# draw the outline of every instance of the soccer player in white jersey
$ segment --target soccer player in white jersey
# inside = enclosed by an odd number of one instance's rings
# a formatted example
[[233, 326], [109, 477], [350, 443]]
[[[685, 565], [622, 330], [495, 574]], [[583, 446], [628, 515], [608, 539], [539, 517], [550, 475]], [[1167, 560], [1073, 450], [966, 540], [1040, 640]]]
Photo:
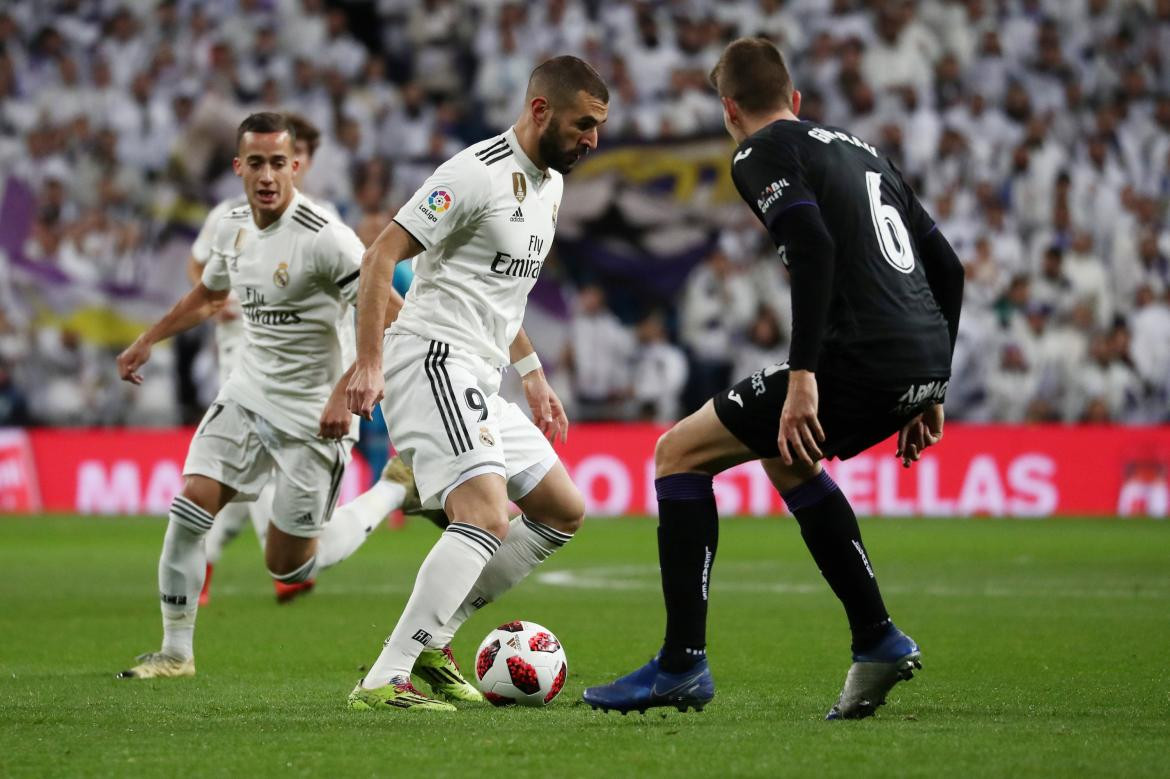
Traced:
[[[123, 679], [194, 675], [193, 639], [198, 597], [205, 570], [204, 537], [220, 510], [233, 498], [253, 499], [271, 477], [276, 488], [264, 556], [273, 579], [289, 584], [306, 580], [352, 554], [388, 511], [376, 490], [334, 511], [356, 421], [346, 408], [343, 392], [330, 392], [352, 357], [352, 329], [340, 319], [347, 305], [354, 302], [363, 247], [353, 230], [319, 210], [295, 189], [294, 130], [286, 117], [272, 112], [249, 115], [239, 127], [234, 171], [242, 178], [249, 206], [228, 212], [217, 226], [201, 282], [117, 358], [122, 379], [141, 384], [140, 367], [148, 361], [152, 344], [205, 321], [234, 289], [241, 301], [246, 340], [239, 361], [195, 432], [184, 468], [185, 485], [172, 503], [158, 571], [163, 621], [162, 650], [140, 656], [138, 665], [120, 675]], [[391, 290], [389, 308], [395, 310], [401, 301]]]
[[[263, 550], [272, 505], [273, 485], [270, 480], [262, 489], [257, 500], [250, 502], [232, 501], [221, 510], [204, 540], [207, 562], [204, 584], [199, 597], [199, 606], [205, 606], [209, 601], [213, 571], [227, 545], [238, 536], [249, 519]], [[217, 352], [220, 387], [228, 381], [244, 342], [244, 329], [239, 299], [235, 293], [230, 293], [225, 305], [215, 316], [215, 341]], [[201, 282], [204, 268], [210, 259], [212, 241], [219, 222], [227, 213], [248, 205], [247, 197], [242, 194], [222, 201], [211, 209], [192, 246], [188, 266], [188, 277], [194, 286]], [[304, 118], [292, 113], [285, 113], [294, 131], [294, 160], [299, 164], [293, 178], [294, 186], [300, 190], [320, 141], [320, 131]], [[278, 602], [287, 602], [311, 589], [313, 580], [287, 586], [274, 580]], [[335, 219], [338, 215], [335, 208], [325, 200], [312, 202]]]
[[[203, 587], [199, 596], [199, 607], [209, 603], [213, 571], [227, 545], [239, 535], [249, 519], [263, 551], [269, 519], [272, 515], [273, 483], [270, 479], [261, 489], [258, 499], [250, 502], [232, 501], [221, 510], [204, 539], [207, 563]], [[230, 293], [224, 307], [214, 316], [220, 387], [229, 379], [244, 343], [244, 328], [238, 295]], [[229, 212], [249, 205], [246, 196], [242, 194], [222, 201], [211, 210], [192, 247], [188, 265], [188, 275], [193, 285], [200, 284], [205, 266], [210, 259], [212, 242], [218, 222]], [[298, 165], [293, 177], [294, 187], [299, 191], [312, 163], [314, 154], [320, 143], [320, 130], [299, 114], [284, 112], [294, 132], [294, 159]], [[405, 465], [398, 461], [388, 464], [381, 478], [392, 483], [386, 487], [377, 487], [388, 507], [386, 514], [398, 508], [415, 509], [408, 500], [413, 493], [413, 475]], [[286, 603], [312, 590], [315, 580], [287, 584], [275, 579], [273, 583], [278, 603]], [[309, 205], [317, 207], [332, 219], [340, 219], [337, 209], [328, 201], [309, 199]]]
[[[567, 541], [583, 522], [584, 501], [547, 440], [567, 435], [568, 421], [521, 326], [527, 299], [552, 245], [564, 174], [595, 145], [608, 111], [608, 90], [596, 71], [577, 57], [560, 56], [533, 70], [520, 119], [505, 133], [471, 146], [441, 165], [396, 216], [364, 255], [358, 305], [358, 357], [346, 392], [349, 410], [368, 416], [380, 399], [392, 441], [414, 471], [424, 509], [443, 508], [451, 522], [422, 564], [411, 597], [376, 661], [348, 698], [353, 709], [454, 709], [450, 704], [422, 696], [409, 682], [421, 652], [446, 646], [459, 626], [478, 608], [500, 596]], [[401, 311], [383, 341], [383, 313], [395, 264], [420, 254], [413, 283]], [[498, 395], [501, 372], [510, 362], [519, 372], [536, 423]], [[509, 523], [508, 499], [517, 503], [523, 514]]]

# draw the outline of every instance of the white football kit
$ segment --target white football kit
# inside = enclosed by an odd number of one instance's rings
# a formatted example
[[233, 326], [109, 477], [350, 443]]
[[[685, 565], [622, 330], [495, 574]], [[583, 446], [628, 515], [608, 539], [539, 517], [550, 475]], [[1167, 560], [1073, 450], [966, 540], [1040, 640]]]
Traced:
[[227, 212], [215, 229], [202, 279], [210, 290], [232, 289], [240, 299], [245, 340], [233, 370], [200, 424], [189, 451], [183, 474], [201, 474], [236, 489], [241, 500], [253, 499], [275, 469], [274, 523], [284, 532], [303, 537], [317, 536], [333, 510], [358, 421], [354, 416], [351, 436], [342, 442], [317, 438], [319, 416], [337, 380], [354, 358], [353, 326], [341, 315], [356, 297], [363, 246], [354, 232], [297, 192], [281, 217], [263, 231], [257, 227], [247, 206]]
[[[226, 306], [236, 317], [215, 321], [215, 337], [220, 387], [228, 380], [244, 341], [244, 329], [238, 296], [233, 291], [229, 296]], [[220, 201], [208, 214], [191, 248], [191, 255], [200, 266], [206, 266], [209, 259], [215, 230], [221, 220], [228, 212], [249, 206], [245, 194]], [[309, 199], [309, 204], [322, 210], [331, 218], [340, 219], [336, 208], [327, 201]]]
[[509, 364], [509, 347], [522, 325], [526, 301], [552, 245], [563, 182], [559, 172], [539, 170], [522, 151], [513, 130], [471, 146], [443, 163], [393, 218], [425, 248], [414, 263], [415, 276], [403, 308], [384, 340], [385, 397], [381, 405], [393, 444], [413, 470], [425, 509], [441, 508], [451, 490], [476, 475], [497, 472], [507, 480], [509, 497], [515, 501], [535, 487], [557, 460], [551, 446], [522, 409], [498, 396], [502, 370]]

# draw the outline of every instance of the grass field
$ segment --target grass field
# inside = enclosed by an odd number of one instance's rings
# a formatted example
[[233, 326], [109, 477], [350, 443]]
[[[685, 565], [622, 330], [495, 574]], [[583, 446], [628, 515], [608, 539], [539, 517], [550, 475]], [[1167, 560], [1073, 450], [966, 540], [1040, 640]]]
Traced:
[[276, 607], [253, 538], [237, 540], [216, 571], [213, 603], [200, 613], [197, 639], [198, 677], [172, 681], [120, 682], [113, 678], [136, 654], [159, 646], [155, 572], [163, 525], [158, 519], [0, 518], [0, 776], [454, 776], [497, 773], [507, 776], [940, 776], [1165, 776], [1170, 724], [1170, 524], [1149, 522], [870, 520], [862, 526], [891, 612], [923, 647], [925, 669], [913, 682], [899, 686], [876, 718], [863, 722], [825, 723], [848, 663], [848, 636], [839, 607], [822, 583], [790, 520], [725, 521], [713, 577], [711, 649], [719, 696], [702, 714], [603, 715], [579, 704], [581, 689], [642, 664], [656, 648], [663, 628], [651, 521], [595, 519], [541, 574], [471, 620], [454, 647], [465, 668], [478, 641], [496, 623], [519, 617], [543, 623], [559, 634], [572, 669], [566, 691], [542, 711], [469, 706], [455, 715], [355, 713], [343, 706], [346, 695], [391, 628], [435, 531], [415, 520], [402, 531], [379, 532], [353, 559], [322, 576], [315, 594], [288, 607]]

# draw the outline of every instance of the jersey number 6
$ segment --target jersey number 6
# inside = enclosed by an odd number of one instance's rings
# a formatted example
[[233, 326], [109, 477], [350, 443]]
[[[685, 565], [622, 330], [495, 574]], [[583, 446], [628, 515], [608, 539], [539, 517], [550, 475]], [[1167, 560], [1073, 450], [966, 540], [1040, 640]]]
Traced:
[[907, 229], [897, 209], [881, 202], [881, 173], [869, 171], [865, 175], [870, 211], [879, 246], [885, 260], [898, 271], [909, 274], [914, 269], [915, 259], [911, 248]]

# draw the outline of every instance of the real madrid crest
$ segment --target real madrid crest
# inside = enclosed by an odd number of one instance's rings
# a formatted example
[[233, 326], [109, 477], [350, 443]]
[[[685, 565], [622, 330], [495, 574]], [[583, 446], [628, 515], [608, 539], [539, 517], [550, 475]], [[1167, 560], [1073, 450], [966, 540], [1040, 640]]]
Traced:
[[479, 437], [482, 444], [489, 447], [494, 446], [495, 442], [489, 430], [486, 426], [481, 426], [479, 430]]
[[512, 177], [514, 194], [518, 202], [522, 203], [526, 196], [526, 178], [524, 174], [520, 172], [513, 172]]
[[281, 262], [273, 275], [273, 283], [279, 288], [285, 288], [289, 284], [290, 278], [287, 263]]
[[552, 221], [553, 228], [555, 229], [557, 224], [558, 203], [554, 203], [552, 207], [551, 217]]

